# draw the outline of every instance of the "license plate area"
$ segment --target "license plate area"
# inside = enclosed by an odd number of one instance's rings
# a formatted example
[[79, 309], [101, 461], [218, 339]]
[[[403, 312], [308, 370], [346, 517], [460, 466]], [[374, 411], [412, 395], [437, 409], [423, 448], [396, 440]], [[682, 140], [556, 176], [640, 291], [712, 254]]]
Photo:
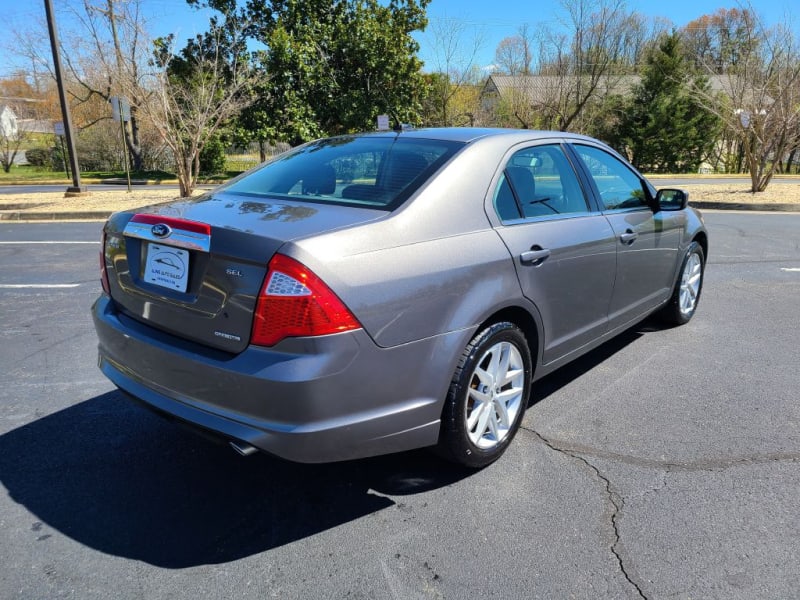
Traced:
[[182, 248], [150, 242], [147, 247], [143, 276], [143, 281], [161, 287], [182, 293], [186, 292], [189, 278], [190, 260], [190, 252]]

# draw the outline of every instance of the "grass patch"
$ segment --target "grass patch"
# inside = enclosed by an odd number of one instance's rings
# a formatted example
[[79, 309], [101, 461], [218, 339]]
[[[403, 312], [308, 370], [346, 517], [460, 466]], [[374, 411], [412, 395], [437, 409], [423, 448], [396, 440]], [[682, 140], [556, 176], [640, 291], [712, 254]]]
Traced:
[[[61, 182], [67, 183], [71, 182], [71, 176], [67, 176], [66, 171], [53, 171], [49, 169], [27, 165], [14, 165], [8, 174], [0, 169], [0, 183], [34, 183], [46, 181]], [[174, 181], [176, 178], [174, 174], [158, 170], [152, 171], [131, 172], [131, 180], [168, 181]], [[105, 179], [126, 179], [126, 171], [84, 171], [80, 173], [82, 179], [101, 181]]]
[[7, 182], [9, 183], [22, 181], [23, 182], [29, 181], [33, 183], [40, 181], [60, 181], [69, 182], [70, 179], [63, 170], [57, 172], [27, 165], [12, 165], [9, 174], [0, 168], [0, 183]]

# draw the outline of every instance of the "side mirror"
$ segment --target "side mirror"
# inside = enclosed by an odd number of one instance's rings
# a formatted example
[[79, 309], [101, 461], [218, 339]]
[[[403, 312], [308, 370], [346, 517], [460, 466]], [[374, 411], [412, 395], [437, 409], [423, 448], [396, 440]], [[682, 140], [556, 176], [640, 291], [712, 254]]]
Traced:
[[663, 211], [677, 211], [685, 209], [688, 205], [689, 195], [687, 191], [679, 189], [670, 188], [658, 189], [655, 200], [657, 209]]

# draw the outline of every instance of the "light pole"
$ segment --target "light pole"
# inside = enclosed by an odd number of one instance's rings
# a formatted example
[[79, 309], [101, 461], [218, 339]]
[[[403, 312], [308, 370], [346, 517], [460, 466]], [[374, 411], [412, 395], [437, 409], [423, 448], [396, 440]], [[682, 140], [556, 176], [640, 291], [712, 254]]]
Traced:
[[66, 197], [85, 195], [89, 193], [86, 187], [81, 185], [79, 168], [72, 133], [72, 124], [63, 81], [58, 39], [51, 0], [44, 0], [47, 20], [53, 56], [54, 68], [63, 118], [64, 131], [72, 174], [73, 187], [68, 187], [65, 194]]

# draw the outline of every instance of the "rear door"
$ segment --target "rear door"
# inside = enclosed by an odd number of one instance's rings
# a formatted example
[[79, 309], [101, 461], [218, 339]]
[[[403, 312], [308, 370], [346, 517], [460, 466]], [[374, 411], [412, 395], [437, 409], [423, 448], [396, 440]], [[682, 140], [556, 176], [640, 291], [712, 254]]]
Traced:
[[669, 295], [673, 285], [679, 244], [684, 220], [677, 213], [663, 212], [654, 213], [651, 207], [651, 193], [645, 180], [620, 159], [603, 149], [594, 145], [576, 143], [571, 145], [595, 187], [594, 192], [599, 200], [601, 209], [614, 231], [618, 256], [616, 281], [609, 308], [609, 326], [613, 328], [638, 319], [662, 303]]
[[607, 311], [613, 288], [616, 258], [615, 234], [608, 222], [599, 212], [591, 210], [573, 167], [559, 141], [553, 140], [516, 148], [507, 158], [493, 188], [490, 210], [500, 223], [496, 229], [512, 255], [523, 292], [538, 308], [543, 324], [543, 363], [549, 363], [566, 355], [598, 337], [607, 330]]

